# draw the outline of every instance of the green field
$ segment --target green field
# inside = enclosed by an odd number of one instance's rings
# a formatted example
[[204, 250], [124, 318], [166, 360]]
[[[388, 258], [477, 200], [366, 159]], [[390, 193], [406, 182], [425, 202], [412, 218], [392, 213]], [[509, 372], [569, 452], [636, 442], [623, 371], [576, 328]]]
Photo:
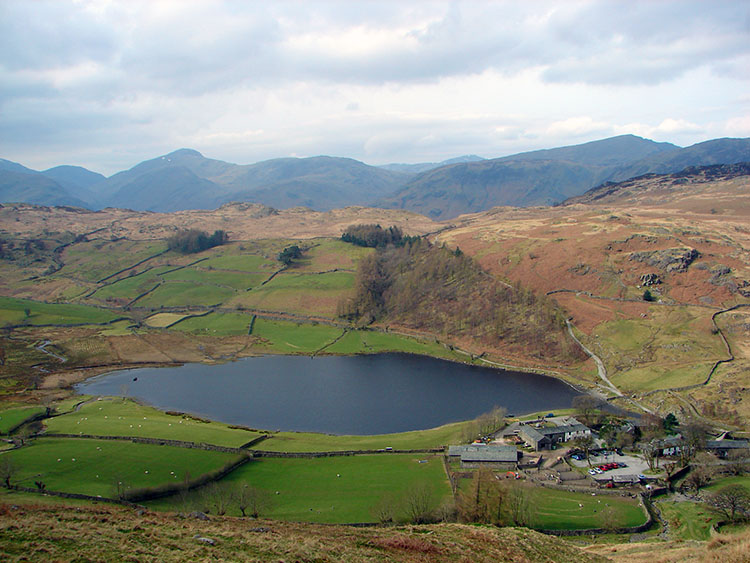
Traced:
[[[382, 454], [375, 455], [298, 459], [266, 459], [255, 460], [239, 468], [222, 481], [232, 483], [246, 483], [270, 492], [272, 505], [267, 517], [283, 520], [335, 523], [376, 522], [373, 509], [383, 497], [393, 497], [395, 504], [417, 486], [426, 485], [431, 490], [435, 509], [441, 502], [450, 498], [450, 489], [440, 456]], [[175, 510], [179, 501], [165, 499], [148, 504], [154, 507]]]
[[137, 301], [138, 306], [157, 308], [162, 307], [187, 307], [193, 305], [218, 305], [226, 301], [235, 295], [235, 291], [229, 288], [206, 285], [197, 285], [187, 282], [165, 282], [157, 287], [156, 289]]
[[[65, 250], [63, 257], [65, 265], [55, 276], [81, 278], [90, 282], [95, 282], [137, 263], [166, 249], [166, 244], [162, 241], [155, 242], [119, 240], [120, 241], [101, 241], [81, 242], [72, 245]], [[141, 265], [140, 270], [147, 266]]]
[[25, 407], [17, 407], [5, 409], [0, 412], [0, 434], [7, 434], [9, 430], [20, 424], [24, 421], [38, 414], [45, 412], [45, 408], [34, 406], [27, 406]]
[[259, 273], [253, 274], [245, 273], [229, 272], [217, 270], [208, 270], [203, 267], [204, 262], [201, 262], [199, 267], [182, 268], [163, 275], [162, 278], [167, 281], [181, 281], [204, 285], [213, 285], [218, 287], [225, 286], [238, 290], [245, 290], [257, 286], [268, 277], [268, 273]]
[[651, 306], [645, 319], [620, 319], [602, 323], [594, 329], [592, 336], [595, 340], [594, 351], [601, 356], [608, 369], [612, 382], [622, 389], [639, 391], [674, 388], [704, 382], [714, 361], [724, 358], [726, 353], [720, 338], [711, 333], [710, 311], [688, 306], [674, 307], [663, 307]]
[[374, 249], [361, 247], [346, 243], [338, 239], [315, 239], [313, 246], [304, 253], [301, 259], [294, 263], [294, 272], [319, 272], [337, 269], [354, 271], [362, 257], [374, 252]]
[[102, 301], [119, 300], [129, 301], [149, 290], [161, 282], [160, 274], [171, 269], [169, 266], [159, 266], [130, 277], [124, 278], [104, 286], [97, 290], [90, 298]]
[[529, 503], [531, 510], [531, 527], [538, 529], [581, 529], [605, 527], [602, 514], [605, 509], [612, 506], [612, 525], [619, 527], [636, 526], [646, 522], [646, 516], [635, 500], [612, 495], [596, 495], [539, 487], [531, 487], [526, 490], [530, 496]]
[[[0, 297], [0, 325], [13, 324], [21, 324], [40, 325], [57, 324], [62, 325], [91, 323], [96, 324], [109, 322], [121, 315], [94, 307], [85, 305], [44, 303], [30, 300], [5, 297]], [[30, 314], [26, 317], [26, 309]]]
[[263, 319], [258, 317], [254, 326], [253, 335], [266, 340], [261, 349], [271, 352], [293, 354], [306, 354], [314, 352], [329, 344], [342, 334], [343, 329], [321, 324], [316, 325]]
[[270, 438], [258, 445], [258, 449], [270, 451], [304, 452], [327, 451], [376, 450], [391, 447], [397, 450], [438, 448], [447, 445], [461, 442], [466, 421], [444, 425], [433, 429], [383, 435], [357, 436], [340, 436], [324, 434], [297, 432], [280, 432], [272, 434]]
[[277, 269], [281, 266], [279, 262], [265, 258], [262, 256], [251, 254], [243, 255], [228, 255], [213, 257], [201, 262], [201, 267], [206, 268], [210, 267], [219, 270], [226, 270], [253, 273], [266, 272], [266, 278], [273, 271]]
[[78, 411], [51, 418], [45, 421], [48, 432], [53, 433], [119, 436], [131, 436], [169, 439], [236, 447], [246, 443], [259, 436], [259, 433], [238, 429], [231, 429], [225, 424], [218, 422], [207, 423], [179, 416], [172, 416], [153, 408], [141, 405], [133, 401], [119, 398], [103, 398], [82, 405]]
[[698, 540], [708, 540], [711, 536], [711, 527], [722, 519], [717, 513], [709, 509], [705, 504], [690, 502], [659, 501], [656, 506], [661, 511], [662, 517], [669, 523], [669, 534], [671, 539]]
[[354, 284], [354, 274], [349, 272], [309, 273], [283, 272], [264, 285], [239, 295], [228, 304], [233, 305], [240, 305], [251, 308], [315, 316], [336, 317], [338, 302], [352, 292]]
[[364, 330], [350, 331], [334, 344], [325, 349], [326, 353], [347, 355], [363, 353], [402, 352], [426, 355], [451, 359], [465, 360], [466, 356], [460, 355], [452, 352], [440, 344], [433, 341], [425, 341], [396, 334]]
[[247, 334], [251, 318], [251, 314], [231, 313], [211, 313], [207, 315], [186, 318], [170, 327], [173, 330], [206, 334], [210, 334], [214, 336], [230, 336], [234, 335]]
[[75, 439], [39, 438], [29, 446], [1, 454], [9, 457], [19, 469], [12, 483], [33, 488], [35, 481], [41, 481], [51, 490], [109, 497], [116, 496], [116, 483], [122, 482], [124, 487], [136, 488], [149, 487], [180, 481], [188, 473], [194, 478], [200, 475], [220, 468], [235, 458], [233, 455], [219, 452], [145, 444], [136, 444], [124, 441]]

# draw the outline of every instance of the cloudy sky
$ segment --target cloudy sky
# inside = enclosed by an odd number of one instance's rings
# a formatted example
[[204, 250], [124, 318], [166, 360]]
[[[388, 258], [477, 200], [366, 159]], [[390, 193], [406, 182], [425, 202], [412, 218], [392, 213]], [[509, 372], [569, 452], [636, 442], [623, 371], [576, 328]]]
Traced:
[[716, 137], [750, 137], [750, 4], [747, 0], [663, 1], [499, 1], [435, 2], [419, 1], [335, 2], [166, 0], [72, 1], [0, 0], [0, 156], [40, 170], [60, 164], [78, 164], [107, 175], [184, 146], [196, 149], [208, 157], [244, 164], [277, 157], [327, 154], [352, 157], [371, 164], [435, 161], [466, 154], [495, 157], [533, 149], [573, 144], [628, 133], [684, 146]]

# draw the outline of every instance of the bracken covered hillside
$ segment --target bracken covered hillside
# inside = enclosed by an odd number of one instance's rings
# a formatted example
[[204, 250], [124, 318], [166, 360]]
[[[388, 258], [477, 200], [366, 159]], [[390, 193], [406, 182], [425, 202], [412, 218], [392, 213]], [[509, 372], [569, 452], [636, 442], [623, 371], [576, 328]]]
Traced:
[[5, 561], [136, 561], [140, 562], [227, 561], [364, 562], [377, 561], [426, 562], [460, 561], [487, 562], [596, 562], [607, 560], [600, 556], [589, 554], [558, 539], [525, 529], [465, 526], [457, 524], [361, 528], [288, 523], [224, 517], [203, 520], [176, 515], [107, 507], [83, 508], [0, 505], [0, 558]]

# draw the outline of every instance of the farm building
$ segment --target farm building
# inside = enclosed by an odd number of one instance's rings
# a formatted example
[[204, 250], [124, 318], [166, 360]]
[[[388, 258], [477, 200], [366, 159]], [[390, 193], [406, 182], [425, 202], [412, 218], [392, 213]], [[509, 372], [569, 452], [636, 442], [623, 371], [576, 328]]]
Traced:
[[577, 437], [591, 435], [591, 430], [572, 417], [565, 420], [566, 424], [549, 427], [537, 427], [533, 425], [525, 424], [520, 426], [518, 434], [524, 441], [536, 451], [552, 448], [555, 444], [569, 441]]
[[726, 458], [729, 452], [737, 450], [746, 450], [750, 449], [750, 441], [746, 440], [720, 439], [718, 440], [708, 440], [706, 443], [706, 450], [716, 455], [721, 458]]
[[473, 468], [484, 466], [506, 471], [516, 469], [520, 453], [515, 446], [475, 444], [469, 445], [449, 446], [448, 457], [460, 458], [461, 466], [467, 468]]

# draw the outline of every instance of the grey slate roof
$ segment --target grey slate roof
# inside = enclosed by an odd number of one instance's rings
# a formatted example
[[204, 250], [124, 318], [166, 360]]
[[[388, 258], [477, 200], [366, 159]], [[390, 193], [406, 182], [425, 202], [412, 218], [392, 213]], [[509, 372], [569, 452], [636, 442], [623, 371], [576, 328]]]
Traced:
[[462, 462], [517, 462], [518, 458], [517, 448], [515, 446], [493, 445], [463, 445], [459, 446], [449, 446], [448, 456], [460, 456]]

